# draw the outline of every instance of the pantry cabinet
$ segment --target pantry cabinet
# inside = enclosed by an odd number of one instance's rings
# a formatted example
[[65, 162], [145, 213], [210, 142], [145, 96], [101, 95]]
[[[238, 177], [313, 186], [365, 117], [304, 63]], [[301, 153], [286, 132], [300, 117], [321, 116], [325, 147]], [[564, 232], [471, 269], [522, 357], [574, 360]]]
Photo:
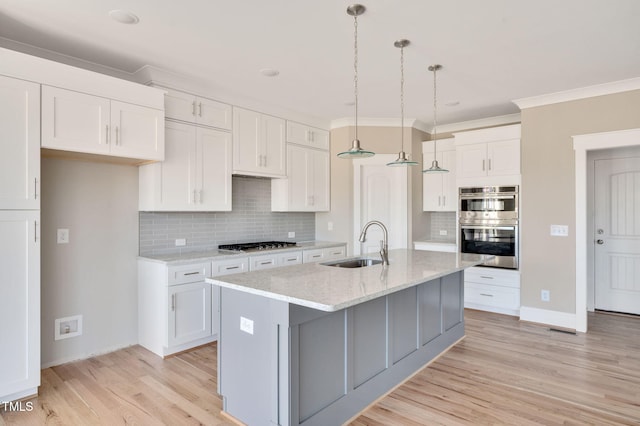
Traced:
[[285, 119], [271, 116], [253, 111], [234, 107], [233, 112], [233, 173], [255, 176], [270, 177], [286, 177]]
[[232, 109], [231, 105], [177, 90], [153, 85], [156, 87], [160, 87], [166, 90], [165, 99], [165, 114], [166, 118], [193, 123], [202, 126], [207, 126], [227, 130], [232, 130]]
[[232, 161], [231, 135], [227, 132], [183, 123], [167, 121], [165, 139], [165, 161], [139, 167], [139, 210], [144, 211], [230, 211], [232, 207], [231, 193], [232, 177], [231, 173]]
[[[441, 168], [448, 170], [448, 173], [423, 173], [423, 211], [438, 211], [442, 212], [446, 211], [453, 212], [457, 211], [457, 202], [458, 198], [456, 182], [456, 152], [453, 138], [437, 140], [436, 151], [436, 158]], [[425, 169], [430, 167], [434, 159], [433, 141], [423, 142], [423, 165]]]
[[271, 180], [272, 190], [272, 211], [311, 211], [316, 212], [329, 210], [330, 200], [330, 152], [287, 143], [287, 179], [275, 179]]
[[0, 209], [39, 209], [40, 201], [40, 85], [38, 84], [18, 79], [0, 76], [0, 140], [2, 144], [0, 154]]
[[42, 85], [42, 137], [41, 146], [45, 148], [83, 153], [107, 155], [128, 158], [157, 161], [164, 159], [164, 111], [65, 89]]

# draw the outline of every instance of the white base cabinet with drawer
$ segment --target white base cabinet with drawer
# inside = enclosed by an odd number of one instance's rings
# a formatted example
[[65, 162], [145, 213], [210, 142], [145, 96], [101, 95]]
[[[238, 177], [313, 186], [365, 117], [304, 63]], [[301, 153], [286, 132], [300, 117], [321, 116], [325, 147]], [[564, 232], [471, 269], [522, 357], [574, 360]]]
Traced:
[[346, 256], [346, 246], [342, 246], [325, 248], [316, 249], [304, 250], [303, 255], [303, 263], [309, 263], [325, 261], [342, 258]]
[[519, 271], [515, 270], [481, 267], [473, 267], [464, 271], [464, 281], [465, 291], [464, 295], [465, 303], [465, 308], [475, 309], [505, 314], [518, 316], [520, 311], [520, 275]]

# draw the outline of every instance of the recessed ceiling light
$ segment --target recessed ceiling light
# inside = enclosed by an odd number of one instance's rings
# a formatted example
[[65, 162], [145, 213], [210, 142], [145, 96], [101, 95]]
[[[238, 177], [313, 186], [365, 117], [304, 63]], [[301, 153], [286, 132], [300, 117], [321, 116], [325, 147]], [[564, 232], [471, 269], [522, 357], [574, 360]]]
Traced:
[[276, 69], [270, 68], [264, 68], [260, 70], [260, 74], [267, 77], [273, 77], [278, 76], [280, 72]]
[[116, 21], [125, 24], [137, 24], [140, 20], [138, 16], [129, 11], [125, 10], [117, 9], [119, 10], [113, 10], [109, 12], [109, 16]]

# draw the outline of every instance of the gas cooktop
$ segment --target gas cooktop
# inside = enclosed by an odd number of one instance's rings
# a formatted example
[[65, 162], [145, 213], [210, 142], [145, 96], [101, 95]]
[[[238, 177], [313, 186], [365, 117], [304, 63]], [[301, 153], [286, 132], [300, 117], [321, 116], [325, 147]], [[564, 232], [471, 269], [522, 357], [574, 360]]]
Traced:
[[244, 243], [234, 244], [227, 244], [219, 245], [217, 249], [223, 250], [227, 250], [245, 252], [261, 251], [265, 250], [283, 248], [292, 247], [296, 246], [296, 242], [270, 241], [265, 242]]

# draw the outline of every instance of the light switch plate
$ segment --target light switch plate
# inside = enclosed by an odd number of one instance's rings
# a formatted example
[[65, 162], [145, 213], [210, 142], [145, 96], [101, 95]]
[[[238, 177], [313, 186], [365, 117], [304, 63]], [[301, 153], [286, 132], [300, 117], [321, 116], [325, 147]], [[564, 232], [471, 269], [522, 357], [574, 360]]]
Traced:
[[240, 319], [240, 330], [252, 335], [254, 334], [254, 321], [247, 318], [241, 316]]
[[288, 234], [288, 238], [295, 238], [296, 233], [293, 231], [289, 231]]
[[550, 228], [550, 235], [553, 236], [558, 236], [567, 237], [568, 235], [568, 226], [566, 225], [551, 225]]
[[176, 239], [175, 242], [175, 246], [178, 247], [185, 246], [186, 244], [186, 239], [182, 238], [180, 239]]

